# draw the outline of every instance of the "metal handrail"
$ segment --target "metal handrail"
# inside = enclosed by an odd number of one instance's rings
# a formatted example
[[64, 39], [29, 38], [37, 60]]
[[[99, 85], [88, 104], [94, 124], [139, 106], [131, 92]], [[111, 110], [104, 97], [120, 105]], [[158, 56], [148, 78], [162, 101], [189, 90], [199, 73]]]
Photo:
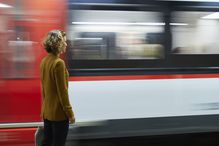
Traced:
[[[43, 126], [43, 122], [25, 122], [21, 123], [0, 123], [0, 129], [11, 128], [34, 128], [41, 127]], [[75, 127], [84, 126], [88, 126], [101, 125], [106, 123], [108, 121], [106, 120], [99, 120], [95, 121], [89, 121], [77, 122], [73, 124], [70, 124], [71, 128], [72, 126]]]
[[43, 122], [26, 122], [24, 123], [1, 123], [0, 125], [0, 129], [9, 128], [25, 128], [36, 127], [43, 126]]

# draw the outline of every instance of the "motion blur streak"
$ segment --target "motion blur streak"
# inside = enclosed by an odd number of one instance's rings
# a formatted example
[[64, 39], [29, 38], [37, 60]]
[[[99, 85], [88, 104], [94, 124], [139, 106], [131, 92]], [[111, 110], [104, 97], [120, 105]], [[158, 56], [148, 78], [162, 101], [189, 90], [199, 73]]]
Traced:
[[[41, 59], [45, 54], [41, 44], [43, 38], [47, 32], [53, 29], [60, 29], [65, 30], [66, 11], [67, 9], [65, 0], [39, 0], [35, 1], [19, 0], [0, 0], [0, 123], [37, 122], [41, 121], [40, 114], [41, 96], [39, 74], [39, 64]], [[9, 146], [13, 144], [25, 146], [29, 146], [34, 144], [34, 136], [35, 128], [31, 129], [26, 129], [30, 132], [21, 131], [18, 129], [12, 129], [8, 131], [4, 129], [0, 129], [0, 145]]]
[[17, 129], [0, 129], [0, 145], [3, 146], [11, 146], [15, 144], [25, 146], [29, 146], [33, 145], [34, 141], [33, 136], [36, 130], [36, 128], [19, 128]]

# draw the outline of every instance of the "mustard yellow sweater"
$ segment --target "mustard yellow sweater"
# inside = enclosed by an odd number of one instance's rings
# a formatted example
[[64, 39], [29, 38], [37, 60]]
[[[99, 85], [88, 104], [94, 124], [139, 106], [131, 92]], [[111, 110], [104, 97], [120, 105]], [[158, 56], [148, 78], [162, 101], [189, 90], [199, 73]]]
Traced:
[[41, 74], [42, 91], [43, 101], [41, 113], [42, 118], [53, 121], [59, 121], [68, 119], [70, 117], [74, 116], [74, 114], [72, 110], [72, 106], [70, 105], [68, 93], [68, 77], [69, 75], [67, 69], [66, 69], [64, 61], [57, 56], [53, 55], [54, 54], [50, 54], [44, 58], [41, 62], [40, 68]]

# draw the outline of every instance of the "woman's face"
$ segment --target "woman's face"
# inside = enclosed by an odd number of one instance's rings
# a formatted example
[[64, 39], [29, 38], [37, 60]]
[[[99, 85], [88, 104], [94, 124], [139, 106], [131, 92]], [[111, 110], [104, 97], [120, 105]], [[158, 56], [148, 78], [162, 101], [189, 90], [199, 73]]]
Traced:
[[66, 51], [67, 44], [66, 41], [66, 37], [67, 36], [63, 37], [62, 46], [62, 51], [60, 52], [65, 53]]

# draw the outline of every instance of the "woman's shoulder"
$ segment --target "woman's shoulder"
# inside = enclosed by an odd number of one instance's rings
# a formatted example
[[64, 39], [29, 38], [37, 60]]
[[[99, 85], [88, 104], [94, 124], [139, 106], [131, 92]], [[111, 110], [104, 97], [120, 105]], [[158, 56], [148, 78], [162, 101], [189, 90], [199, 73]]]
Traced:
[[64, 62], [64, 60], [60, 58], [57, 58], [55, 61], [56, 65], [58, 63], [59, 64], [63, 64]]
[[62, 58], [57, 58], [55, 61], [55, 67], [56, 67], [64, 66], [65, 68], [65, 64], [64, 60], [60, 59]]
[[41, 61], [41, 63], [43, 63], [47, 61], [49, 57], [48, 55], [44, 57], [43, 57]]
[[41, 60], [40, 67], [42, 67], [45, 62], [45, 61], [47, 57], [45, 57]]

